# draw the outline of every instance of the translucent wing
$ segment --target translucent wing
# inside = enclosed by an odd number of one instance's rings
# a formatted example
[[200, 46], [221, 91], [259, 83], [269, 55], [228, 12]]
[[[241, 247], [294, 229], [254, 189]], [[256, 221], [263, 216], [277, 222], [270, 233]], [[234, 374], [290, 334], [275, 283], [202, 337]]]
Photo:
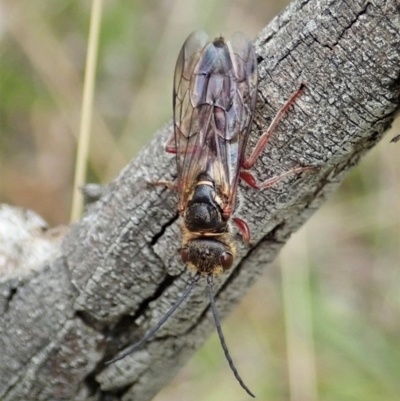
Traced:
[[206, 173], [214, 181], [217, 192], [222, 199], [223, 211], [230, 214], [234, 207], [241, 163], [244, 153], [255, 107], [257, 87], [257, 63], [253, 47], [250, 41], [241, 33], [234, 34], [226, 44], [222, 38], [217, 38], [212, 43], [204, 32], [196, 31], [189, 36], [182, 47], [176, 66], [174, 81], [174, 131], [178, 178], [179, 202], [180, 213], [184, 210], [201, 173]]

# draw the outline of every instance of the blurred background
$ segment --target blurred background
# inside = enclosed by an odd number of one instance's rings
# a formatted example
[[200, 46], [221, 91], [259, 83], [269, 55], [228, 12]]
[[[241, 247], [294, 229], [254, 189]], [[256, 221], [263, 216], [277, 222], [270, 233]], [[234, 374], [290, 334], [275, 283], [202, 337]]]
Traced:
[[[243, 301], [224, 322], [225, 336], [238, 369], [259, 400], [323, 401], [394, 401], [399, 399], [400, 385], [400, 143], [391, 144], [390, 139], [400, 132], [400, 124], [398, 120], [391, 131], [362, 161], [331, 198], [289, 242], [279, 260], [269, 267], [263, 276]], [[0, 8], [0, 201], [33, 209], [52, 225], [67, 224], [70, 214], [76, 145], [79, 122], [91, 2], [37, 0], [31, 3], [2, 0]], [[89, 182], [108, 183], [172, 116], [172, 78], [176, 58], [186, 36], [195, 29], [203, 29], [212, 37], [222, 34], [227, 37], [239, 29], [252, 38], [289, 2], [273, 0], [214, 1], [210, 0], [138, 0], [130, 2], [105, 1], [102, 20], [88, 178]], [[239, 388], [225, 360], [217, 338], [215, 334], [170, 385], [156, 397], [155, 401], [248, 400], [248, 396]]]

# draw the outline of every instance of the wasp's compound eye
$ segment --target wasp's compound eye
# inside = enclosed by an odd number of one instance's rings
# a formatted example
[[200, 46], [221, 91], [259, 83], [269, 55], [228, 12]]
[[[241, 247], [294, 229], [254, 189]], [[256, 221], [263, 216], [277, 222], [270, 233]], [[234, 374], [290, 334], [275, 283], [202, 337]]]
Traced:
[[189, 255], [187, 249], [185, 248], [181, 248], [180, 252], [182, 261], [185, 265], [187, 263], [189, 259]]
[[224, 271], [230, 269], [232, 266], [234, 258], [231, 252], [223, 252], [220, 259], [221, 259], [221, 264]]

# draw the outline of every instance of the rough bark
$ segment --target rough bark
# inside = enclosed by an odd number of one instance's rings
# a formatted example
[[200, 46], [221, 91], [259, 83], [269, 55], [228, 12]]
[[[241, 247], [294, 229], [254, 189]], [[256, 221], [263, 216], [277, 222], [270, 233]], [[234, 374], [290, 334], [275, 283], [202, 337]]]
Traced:
[[[156, 134], [152, 142], [105, 190], [101, 199], [90, 205], [83, 219], [77, 224], [56, 234], [46, 229], [43, 222], [32, 213], [23, 213], [4, 206], [0, 210], [1, 289], [0, 308], [0, 399], [9, 401], [26, 400], [150, 400], [175, 374], [214, 329], [209, 303], [201, 283], [156, 336], [139, 351], [112, 365], [105, 367], [104, 362], [125, 346], [137, 340], [154, 325], [184, 290], [191, 275], [180, 262], [177, 252], [180, 234], [175, 195], [162, 188], [148, 189], [145, 181], [172, 180], [176, 174], [173, 157], [164, 153], [163, 143], [172, 130], [170, 124]], [[281, 105], [303, 81], [308, 87], [281, 123], [254, 170], [259, 180], [299, 165], [316, 166], [318, 170], [287, 180], [266, 191], [256, 191], [241, 185], [241, 206], [238, 214], [248, 221], [252, 236], [251, 247], [238, 243], [238, 255], [234, 269], [216, 280], [217, 306], [222, 317], [226, 315], [273, 259], [292, 232], [305, 222], [340, 183], [348, 171], [382, 136], [393, 120], [400, 104], [400, 7], [397, 1], [298, 0], [293, 3], [261, 32], [255, 43], [259, 62], [259, 98], [251, 146]]]

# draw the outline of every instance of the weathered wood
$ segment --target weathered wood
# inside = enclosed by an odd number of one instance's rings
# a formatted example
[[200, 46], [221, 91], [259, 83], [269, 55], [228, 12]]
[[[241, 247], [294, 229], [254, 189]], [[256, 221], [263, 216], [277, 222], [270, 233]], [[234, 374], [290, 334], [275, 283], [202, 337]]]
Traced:
[[[141, 401], [150, 400], [175, 374], [214, 329], [208, 301], [204, 294], [204, 286], [199, 284], [190, 297], [152, 340], [139, 351], [108, 367], [103, 363], [154, 325], [184, 290], [191, 275], [180, 262], [177, 251], [180, 245], [175, 195], [163, 188], [149, 189], [144, 182], [175, 178], [174, 159], [163, 151], [163, 144], [172, 129], [169, 125], [156, 134], [154, 139], [105, 191], [101, 199], [90, 205], [83, 219], [72, 227], [60, 245], [34, 217], [35, 224], [25, 222], [19, 211], [3, 207], [0, 213], [1, 274], [0, 361], [0, 399], [9, 401], [66, 399], [79, 400], [115, 399]], [[271, 190], [258, 192], [241, 185], [241, 206], [238, 213], [248, 221], [252, 236], [251, 248], [240, 244], [236, 265], [230, 274], [216, 279], [217, 305], [221, 316], [225, 316], [273, 259], [292, 232], [302, 225], [340, 183], [350, 168], [355, 165], [363, 154], [377, 143], [392, 122], [400, 104], [400, 10], [397, 1], [302, 0], [294, 2], [263, 31], [256, 40], [260, 79], [259, 98], [251, 146], [281, 105], [303, 81], [308, 88], [280, 124], [269, 146], [255, 166], [256, 177], [263, 179], [298, 165], [314, 166], [320, 169], [278, 184]], [[26, 248], [33, 240], [44, 244], [45, 252], [38, 252], [39, 247]], [[20, 228], [12, 232], [16, 218], [21, 220]]]

